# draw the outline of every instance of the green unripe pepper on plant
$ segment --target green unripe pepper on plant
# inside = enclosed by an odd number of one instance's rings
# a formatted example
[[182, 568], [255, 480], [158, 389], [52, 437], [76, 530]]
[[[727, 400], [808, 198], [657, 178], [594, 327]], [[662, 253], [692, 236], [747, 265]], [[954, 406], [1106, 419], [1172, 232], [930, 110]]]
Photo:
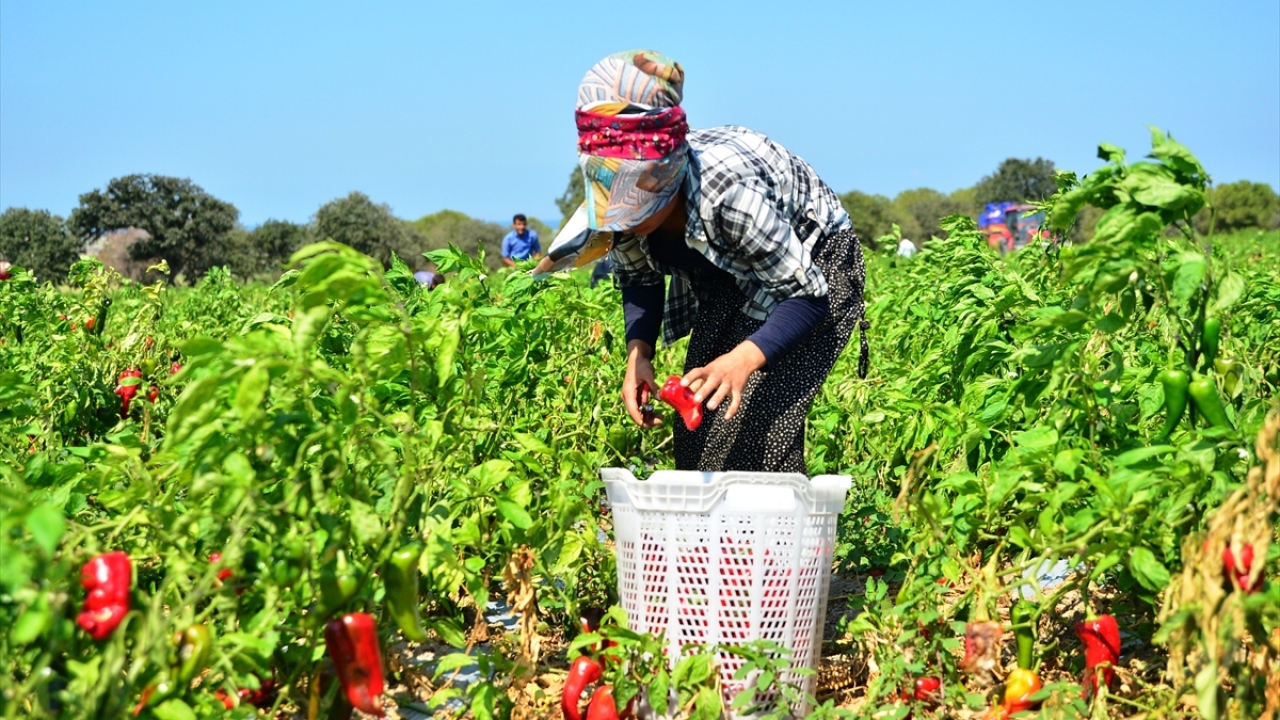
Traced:
[[1191, 399], [1196, 409], [1212, 427], [1230, 429], [1232, 426], [1212, 378], [1198, 374], [1190, 381], [1189, 390]]
[[291, 589], [301, 577], [304, 564], [306, 560], [306, 546], [301, 538], [294, 537], [287, 540], [283, 545], [284, 557], [275, 561], [272, 570], [272, 577], [278, 587], [284, 589]]
[[185, 687], [203, 671], [208, 665], [212, 654], [213, 640], [211, 632], [205, 624], [195, 624], [182, 631], [177, 632], [173, 637], [173, 643], [178, 649], [178, 659], [174, 668], [176, 679], [181, 686]]
[[1032, 604], [1025, 600], [1017, 600], [1010, 609], [1010, 617], [1012, 628], [1016, 641], [1018, 667], [1029, 670], [1033, 668], [1034, 660], [1035, 632], [1035, 610]]
[[358, 576], [352, 567], [348, 564], [344, 551], [338, 550], [334, 562], [326, 565], [322, 571], [320, 579], [320, 585], [322, 604], [321, 619], [325, 618], [337, 611], [353, 597], [358, 586]]
[[421, 624], [419, 613], [418, 578], [418, 564], [422, 551], [421, 545], [413, 543], [394, 552], [383, 569], [382, 576], [386, 591], [386, 598], [392, 618], [399, 627], [407, 639], [419, 642], [425, 641], [427, 636]]
[[1217, 357], [1221, 332], [1221, 319], [1215, 317], [1205, 318], [1202, 332], [1200, 348], [1202, 363], [1201, 368], [1207, 371], [1212, 368]]
[[1159, 374], [1157, 378], [1163, 387], [1166, 419], [1158, 437], [1162, 441], [1168, 438], [1179, 423], [1186, 410], [1188, 399], [1188, 389], [1190, 378], [1186, 371], [1178, 369], [1166, 369]]

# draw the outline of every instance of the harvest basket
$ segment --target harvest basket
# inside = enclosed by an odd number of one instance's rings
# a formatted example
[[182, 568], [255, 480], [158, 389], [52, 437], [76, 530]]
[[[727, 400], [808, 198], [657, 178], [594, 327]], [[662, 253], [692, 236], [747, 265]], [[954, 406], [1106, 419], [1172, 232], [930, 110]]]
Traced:
[[[647, 481], [639, 481], [626, 469], [608, 468], [601, 471], [613, 512], [619, 595], [633, 630], [666, 636], [668, 657], [674, 662], [684, 646], [691, 644], [735, 645], [754, 640], [770, 640], [792, 651], [792, 667], [779, 678], [812, 693], [813, 675], [801, 676], [796, 669], [815, 668], [819, 659], [837, 520], [852, 480], [849, 476], [822, 475], [810, 479], [798, 474], [730, 472], [657, 471]], [[717, 658], [726, 703], [743, 690], [754, 688], [755, 676], [734, 680], [743, 658], [722, 651]], [[802, 716], [808, 708], [792, 708]]]

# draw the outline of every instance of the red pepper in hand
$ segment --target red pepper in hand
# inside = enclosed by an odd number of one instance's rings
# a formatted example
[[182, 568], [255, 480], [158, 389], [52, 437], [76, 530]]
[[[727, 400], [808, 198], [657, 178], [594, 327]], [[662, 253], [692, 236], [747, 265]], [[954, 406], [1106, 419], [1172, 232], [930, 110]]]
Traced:
[[1223, 563], [1228, 576], [1233, 578], [1240, 589], [1247, 594], [1251, 594], [1261, 589], [1262, 582], [1255, 586], [1251, 586], [1250, 576], [1254, 557], [1254, 552], [1251, 544], [1245, 543], [1241, 545], [1239, 553], [1233, 552], [1232, 545], [1228, 544], [1223, 551]]
[[374, 619], [367, 614], [358, 612], [348, 614], [329, 623], [325, 630], [326, 647], [348, 700], [352, 706], [364, 712], [380, 717], [384, 716], [381, 696], [385, 690], [381, 656]]
[[1084, 683], [1085, 688], [1084, 696], [1089, 699], [1097, 690], [1098, 669], [1101, 669], [1105, 683], [1110, 687], [1114, 681], [1115, 675], [1114, 667], [1118, 664], [1121, 646], [1117, 621], [1110, 615], [1101, 615], [1096, 618], [1079, 623], [1075, 627], [1076, 633], [1085, 646], [1086, 664]]
[[122, 398], [121, 418], [127, 418], [131, 401], [136, 395], [139, 388], [139, 384], [134, 384], [128, 385], [124, 384], [126, 380], [134, 378], [141, 379], [142, 375], [141, 371], [136, 368], [131, 368], [124, 371], [119, 375], [117, 388], [115, 389], [115, 393]]
[[619, 714], [613, 696], [613, 688], [609, 685], [604, 685], [595, 690], [588, 705], [586, 720], [618, 720]]
[[695, 400], [694, 392], [689, 388], [680, 386], [681, 378], [673, 375], [669, 377], [659, 392], [657, 397], [672, 406], [681, 416], [687, 429], [694, 432], [699, 426], [703, 418], [703, 405]]
[[561, 705], [563, 717], [567, 720], [582, 720], [583, 716], [581, 710], [582, 696], [589, 685], [598, 681], [602, 675], [602, 668], [600, 664], [589, 656], [584, 655], [575, 658], [570, 668], [562, 693]]
[[77, 624], [89, 633], [94, 640], [100, 641], [110, 637], [128, 612], [130, 604], [129, 593], [132, 580], [131, 563], [126, 553], [118, 551], [100, 555], [92, 559], [82, 568], [81, 582], [88, 592], [83, 611], [77, 617]]

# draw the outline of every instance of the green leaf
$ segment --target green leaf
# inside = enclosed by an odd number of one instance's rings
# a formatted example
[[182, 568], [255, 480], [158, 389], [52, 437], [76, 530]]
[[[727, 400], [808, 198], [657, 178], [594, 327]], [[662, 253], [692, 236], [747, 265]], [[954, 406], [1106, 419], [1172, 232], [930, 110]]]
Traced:
[[42, 594], [38, 601], [19, 615], [13, 626], [10, 636], [12, 643], [20, 646], [28, 644], [38, 638], [50, 624], [52, 616], [46, 597]]
[[1196, 253], [1185, 253], [1180, 256], [1180, 264], [1176, 272], [1173, 283], [1172, 292], [1173, 296], [1181, 302], [1187, 302], [1198, 290], [1206, 275], [1207, 267], [1204, 257]]
[[176, 698], [172, 698], [163, 702], [151, 710], [152, 714], [159, 720], [196, 720], [196, 715], [190, 706], [183, 700]]
[[245, 373], [240, 382], [235, 397], [235, 404], [238, 412], [242, 418], [249, 418], [261, 412], [263, 402], [270, 378], [268, 369], [261, 364], [256, 364]]
[[1208, 309], [1209, 315], [1216, 315], [1226, 310], [1235, 304], [1243, 294], [1246, 287], [1246, 283], [1243, 277], [1236, 272], [1230, 272], [1217, 283], [1216, 294]]
[[1095, 325], [1099, 331], [1110, 334], [1122, 329], [1126, 324], [1124, 317], [1116, 313], [1112, 312], [1107, 314], [1097, 321]]
[[533, 525], [533, 519], [525, 509], [516, 503], [504, 498], [497, 500], [496, 504], [499, 511], [506, 520], [516, 527], [522, 529], [527, 529]]
[[1137, 547], [1132, 550], [1129, 559], [1129, 567], [1134, 576], [1143, 587], [1153, 591], [1163, 591], [1171, 580], [1170, 573], [1147, 547]]
[[66, 521], [62, 513], [51, 505], [45, 504], [32, 509], [24, 521], [36, 542], [48, 556], [53, 556], [66, 529]]
[[383, 518], [369, 505], [353, 498], [349, 498], [350, 522], [353, 534], [362, 545], [373, 545], [380, 541], [385, 532]]

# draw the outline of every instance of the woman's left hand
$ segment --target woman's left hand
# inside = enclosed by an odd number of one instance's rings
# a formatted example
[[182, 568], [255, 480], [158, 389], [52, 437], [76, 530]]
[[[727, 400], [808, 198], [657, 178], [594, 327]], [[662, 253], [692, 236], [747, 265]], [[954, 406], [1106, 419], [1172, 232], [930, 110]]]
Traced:
[[700, 403], [706, 401], [707, 410], [715, 411], [726, 397], [732, 398], [724, 420], [732, 420], [738, 410], [745, 387], [752, 373], [765, 366], [766, 360], [759, 347], [749, 340], [743, 342], [729, 352], [717, 358], [705, 366], [693, 369], [684, 375], [681, 384], [695, 391], [695, 399]]

